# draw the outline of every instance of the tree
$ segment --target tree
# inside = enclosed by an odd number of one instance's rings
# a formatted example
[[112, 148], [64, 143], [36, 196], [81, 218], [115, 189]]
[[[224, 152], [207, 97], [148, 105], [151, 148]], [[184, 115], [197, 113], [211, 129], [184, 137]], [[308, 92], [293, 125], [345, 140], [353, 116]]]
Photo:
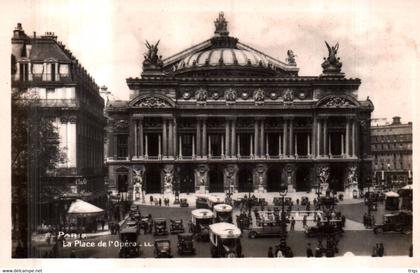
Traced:
[[41, 107], [40, 100], [35, 96], [28, 94], [28, 92], [16, 89], [12, 91], [12, 130], [11, 134], [12, 140], [12, 160], [11, 164], [12, 170], [12, 221], [13, 225], [12, 234], [13, 239], [21, 244], [25, 250], [20, 252], [15, 256], [22, 256], [27, 257], [28, 253], [26, 248], [31, 245], [30, 234], [39, 223], [37, 215], [39, 197], [43, 195], [43, 188], [40, 180], [45, 177], [55, 169], [58, 163], [63, 162], [63, 155], [60, 151], [59, 146], [59, 135], [52, 121], [46, 114], [46, 108]]

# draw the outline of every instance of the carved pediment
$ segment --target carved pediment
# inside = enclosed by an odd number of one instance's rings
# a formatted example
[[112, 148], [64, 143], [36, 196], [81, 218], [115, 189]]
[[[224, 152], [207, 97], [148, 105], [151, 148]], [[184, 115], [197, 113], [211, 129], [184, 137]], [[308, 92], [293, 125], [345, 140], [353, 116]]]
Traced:
[[150, 95], [152, 96], [144, 96], [134, 99], [132, 103], [131, 104], [132, 107], [145, 108], [171, 108], [175, 105], [174, 104], [170, 99], [164, 96]]
[[353, 98], [352, 98], [345, 96], [328, 96], [326, 97], [321, 99], [318, 104], [318, 107], [327, 108], [347, 108], [358, 107], [359, 103]]

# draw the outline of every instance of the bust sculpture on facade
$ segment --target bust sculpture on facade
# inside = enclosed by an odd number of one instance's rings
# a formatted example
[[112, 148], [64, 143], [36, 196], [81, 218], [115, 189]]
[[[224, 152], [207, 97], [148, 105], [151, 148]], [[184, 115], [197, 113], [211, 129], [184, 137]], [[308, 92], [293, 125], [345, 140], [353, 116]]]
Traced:
[[289, 65], [296, 65], [296, 61], [295, 58], [297, 55], [296, 56], [292, 50], [288, 50], [287, 53], [288, 58], [287, 56], [286, 60], [287, 61]]
[[225, 91], [225, 97], [226, 103], [234, 103], [236, 101], [237, 95], [236, 91], [233, 89], [230, 88]]
[[265, 94], [264, 90], [260, 89], [258, 89], [254, 91], [254, 97], [253, 95], [255, 103], [256, 104], [262, 104], [264, 102]]
[[207, 99], [208, 95], [206, 90], [202, 88], [201, 88], [197, 90], [195, 95], [197, 103], [205, 103]]

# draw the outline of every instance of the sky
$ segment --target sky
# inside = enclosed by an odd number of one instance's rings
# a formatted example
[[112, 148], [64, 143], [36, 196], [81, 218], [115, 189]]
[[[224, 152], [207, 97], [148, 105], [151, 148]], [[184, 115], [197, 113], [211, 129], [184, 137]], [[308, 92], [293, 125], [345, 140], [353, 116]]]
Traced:
[[214, 21], [220, 11], [224, 11], [230, 34], [242, 42], [283, 61], [289, 48], [297, 55], [297, 62], [300, 76], [317, 76], [322, 73], [321, 63], [328, 53], [324, 41], [340, 44], [338, 54], [343, 64], [342, 70], [348, 78], [360, 78], [362, 82], [359, 91], [359, 99], [365, 99], [368, 95], [376, 107], [372, 118], [390, 118], [397, 115], [402, 117], [403, 122], [411, 121], [415, 115], [415, 95], [418, 85], [415, 81], [419, 71], [418, 65], [420, 40], [416, 26], [420, 24], [417, 14], [420, 5], [414, 1], [219, 1], [140, 1], [128, 0], [124, 1], [100, 0], [83, 1], [75, 0], [21, 0], [8, 3], [10, 10], [20, 10], [3, 15], [2, 37], [9, 42], [16, 23], [21, 22], [25, 32], [32, 35], [35, 30], [38, 36], [50, 30], [69, 48], [93, 77], [99, 86], [106, 85], [116, 99], [128, 99], [129, 91], [125, 79], [131, 77], [140, 77], [142, 60], [146, 49], [145, 40], [154, 43], [160, 40], [159, 53], [165, 58], [212, 37], [214, 30]]

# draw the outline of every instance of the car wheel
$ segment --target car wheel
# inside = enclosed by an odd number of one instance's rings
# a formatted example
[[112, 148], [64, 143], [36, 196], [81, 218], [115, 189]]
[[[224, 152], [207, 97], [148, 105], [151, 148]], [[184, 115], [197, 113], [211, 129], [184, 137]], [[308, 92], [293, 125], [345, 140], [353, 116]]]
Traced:
[[378, 228], [374, 229], [374, 231], [375, 235], [376, 234], [384, 232], [383, 231], [383, 229], [381, 228]]
[[251, 239], [255, 239], [257, 237], [257, 233], [255, 231], [251, 231], [250, 233], [249, 231], [248, 237]]
[[226, 254], [226, 258], [236, 258], [236, 254], [234, 252], [230, 252]]

